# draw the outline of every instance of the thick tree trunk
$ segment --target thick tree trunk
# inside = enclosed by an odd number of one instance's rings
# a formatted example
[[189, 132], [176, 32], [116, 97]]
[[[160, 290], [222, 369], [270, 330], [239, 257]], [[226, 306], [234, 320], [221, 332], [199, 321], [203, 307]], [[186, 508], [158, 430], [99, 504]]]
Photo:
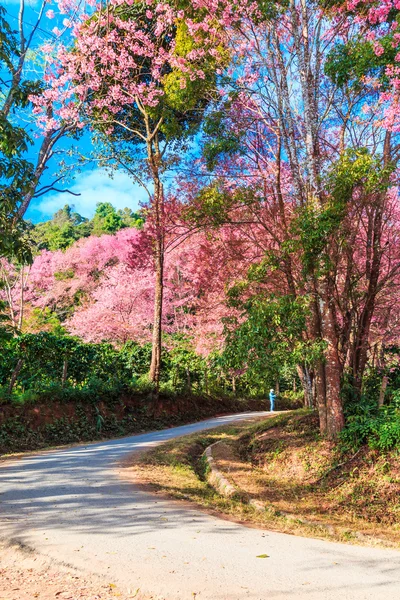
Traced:
[[[375, 310], [376, 300], [379, 290], [383, 252], [384, 246], [382, 237], [385, 223], [384, 220], [384, 214], [387, 196], [385, 187], [385, 191], [377, 195], [376, 200], [373, 205], [373, 210], [370, 215], [367, 234], [367, 247], [368, 249], [365, 266], [367, 289], [365, 303], [358, 322], [358, 329], [353, 350], [352, 363], [354, 380], [357, 391], [361, 394], [362, 382], [365, 369], [367, 363], [369, 348], [369, 343], [371, 324]], [[386, 131], [383, 152], [383, 166], [390, 167], [392, 159], [391, 140], [392, 135], [390, 131]]]
[[324, 370], [325, 392], [326, 422], [326, 435], [330, 438], [336, 438], [344, 426], [344, 418], [342, 402], [340, 393], [341, 389], [341, 380], [342, 370], [339, 358], [338, 349], [338, 341], [332, 305], [332, 300], [329, 290], [328, 281], [321, 281], [321, 287], [320, 304], [321, 326], [322, 339], [326, 342], [325, 360], [321, 366]]
[[[322, 359], [316, 362], [315, 367], [314, 379], [315, 403], [318, 410], [319, 417], [320, 431], [322, 435], [327, 435], [327, 414], [326, 391], [326, 382], [324, 361]], [[322, 339], [320, 307], [318, 301], [318, 297], [315, 288], [315, 283], [314, 283], [309, 280], [309, 293], [313, 295], [313, 301], [311, 305], [312, 313], [312, 319], [310, 319], [309, 325], [312, 341], [318, 341]]]
[[342, 368], [339, 358], [338, 349], [338, 341], [332, 304], [332, 297], [329, 291], [328, 275], [321, 277], [315, 287], [319, 291], [315, 293], [313, 305], [313, 317], [311, 325], [312, 334], [314, 341], [323, 340], [326, 344], [324, 357], [319, 360], [315, 366], [315, 382], [316, 400], [319, 416], [321, 434], [331, 439], [335, 439], [344, 426], [344, 417], [341, 396], [340, 397]]
[[154, 243], [155, 289], [153, 330], [152, 341], [152, 355], [149, 376], [155, 387], [156, 396], [158, 398], [161, 368], [162, 338], [163, 292], [164, 292], [164, 224], [163, 220], [164, 200], [164, 195], [163, 186], [160, 177], [160, 168], [162, 160], [159, 145], [157, 130], [150, 131], [150, 122], [149, 117], [145, 112], [145, 120], [148, 137], [147, 144], [147, 151], [149, 164], [152, 174], [154, 186], [154, 194], [152, 206], [153, 212], [155, 236]]
[[336, 347], [332, 343], [328, 343], [325, 368], [326, 376], [326, 391], [327, 421], [327, 436], [332, 439], [336, 438], [344, 426], [344, 416], [341, 395], [341, 368]]
[[[306, 365], [298, 365], [297, 370], [300, 379], [304, 394], [304, 406], [307, 408], [312, 408], [314, 405], [314, 394], [313, 377], [309, 369]], [[293, 384], [293, 388], [295, 392], [295, 379]]]
[[325, 368], [323, 360], [319, 360], [316, 366], [315, 386], [316, 396], [316, 401], [318, 410], [320, 427], [320, 431], [322, 435], [327, 435], [327, 412], [326, 391]]

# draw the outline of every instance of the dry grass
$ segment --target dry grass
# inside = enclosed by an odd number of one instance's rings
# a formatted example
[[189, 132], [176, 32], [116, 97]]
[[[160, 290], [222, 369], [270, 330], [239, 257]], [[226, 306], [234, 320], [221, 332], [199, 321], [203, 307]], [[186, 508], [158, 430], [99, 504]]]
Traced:
[[342, 456], [338, 446], [319, 438], [317, 418], [313, 414], [292, 417], [287, 424], [257, 436], [242, 436], [221, 447], [215, 447], [220, 470], [229, 472], [229, 478], [254, 498], [271, 504], [279, 511], [291, 513], [299, 518], [332, 525], [385, 539], [400, 545], [400, 467], [398, 451], [384, 455], [365, 447], [354, 455]]
[[[123, 476], [143, 485], [157, 493], [179, 499], [189, 500], [203, 508], [243, 523], [266, 526], [270, 529], [294, 534], [362, 544], [400, 547], [399, 506], [400, 477], [394, 476], [399, 466], [395, 456], [373, 457], [370, 451], [366, 450], [340, 468], [331, 470], [340, 460], [345, 461], [350, 457], [341, 457], [333, 445], [319, 438], [312, 415], [304, 411], [286, 413], [267, 420], [216, 429], [174, 440], [142, 454], [135, 454], [124, 462]], [[217, 441], [223, 441], [215, 447], [214, 458], [229, 480], [246, 492], [248, 496], [266, 502], [266, 509], [260, 512], [237, 500], [221, 497], [206, 481], [206, 464], [202, 456], [206, 447]], [[360, 460], [367, 470], [360, 469]]]
[[[189, 500], [204, 508], [245, 523], [263, 525], [275, 530], [307, 536], [378, 545], [400, 546], [399, 502], [400, 482], [399, 463], [396, 455], [378, 456], [365, 448], [354, 458], [341, 456], [333, 445], [319, 438], [313, 416], [303, 411], [278, 415], [271, 419], [216, 429], [174, 440], [140, 455], [136, 454], [124, 463], [123, 475], [155, 491], [175, 498]], [[205, 447], [217, 441], [223, 441], [215, 447], [214, 456], [220, 469], [226, 474], [227, 478], [253, 498], [266, 503], [266, 511], [259, 512], [237, 500], [227, 499], [216, 493], [206, 482], [206, 466], [202, 457]], [[345, 463], [341, 468], [334, 468], [340, 461]]]

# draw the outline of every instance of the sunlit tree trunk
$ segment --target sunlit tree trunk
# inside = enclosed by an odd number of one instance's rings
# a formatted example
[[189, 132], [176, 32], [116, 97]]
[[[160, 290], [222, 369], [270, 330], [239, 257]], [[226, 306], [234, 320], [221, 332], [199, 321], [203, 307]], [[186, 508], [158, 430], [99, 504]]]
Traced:
[[160, 167], [161, 157], [158, 142], [157, 134], [153, 133], [150, 138], [147, 144], [148, 158], [153, 178], [154, 186], [153, 210], [154, 226], [154, 251], [155, 285], [154, 312], [152, 343], [152, 352], [150, 370], [149, 374], [150, 380], [154, 383], [156, 395], [158, 395], [159, 389], [161, 369], [162, 335], [163, 300], [164, 288], [164, 234], [163, 225], [164, 192], [162, 183], [160, 177]]

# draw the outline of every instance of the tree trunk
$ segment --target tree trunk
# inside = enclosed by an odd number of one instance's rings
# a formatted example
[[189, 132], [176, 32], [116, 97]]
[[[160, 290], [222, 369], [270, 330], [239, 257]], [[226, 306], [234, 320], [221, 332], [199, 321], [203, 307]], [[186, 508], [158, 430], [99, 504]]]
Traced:
[[163, 260], [161, 244], [157, 241], [157, 246], [155, 256], [155, 267], [156, 275], [155, 290], [154, 313], [152, 344], [152, 353], [150, 371], [150, 379], [155, 385], [156, 395], [159, 391], [159, 387], [161, 367], [162, 326], [163, 294]]
[[339, 360], [337, 350], [333, 345], [328, 343], [325, 368], [326, 376], [326, 395], [327, 417], [327, 436], [332, 439], [336, 438], [344, 426], [344, 416], [341, 395], [341, 369]]
[[[312, 408], [314, 405], [314, 394], [313, 377], [309, 369], [306, 365], [298, 365], [297, 370], [302, 386], [304, 393], [304, 406], [307, 408]], [[296, 381], [294, 378], [293, 388], [295, 392], [295, 385]]]
[[160, 170], [161, 158], [158, 140], [158, 136], [156, 132], [150, 134], [149, 123], [149, 118], [147, 114], [145, 118], [148, 135], [147, 147], [148, 159], [153, 178], [154, 186], [153, 208], [155, 235], [154, 247], [155, 285], [154, 315], [152, 345], [152, 355], [149, 376], [155, 387], [156, 396], [158, 398], [161, 368], [162, 334], [163, 299], [164, 285], [164, 225], [163, 221], [164, 199], [164, 195], [163, 186], [160, 177]]
[[338, 342], [332, 306], [332, 299], [329, 293], [328, 281], [323, 281], [321, 287], [320, 306], [322, 339], [326, 342], [327, 346], [325, 353], [325, 360], [321, 366], [324, 370], [325, 390], [326, 422], [326, 436], [332, 439], [336, 438], [344, 426], [344, 418], [342, 402], [340, 394], [341, 388], [341, 368], [338, 351]]
[[[368, 225], [367, 240], [369, 252], [367, 254], [365, 268], [366, 273], [367, 289], [365, 303], [358, 322], [358, 329], [354, 346], [352, 359], [353, 373], [356, 389], [361, 395], [362, 382], [368, 357], [370, 330], [373, 317], [375, 310], [376, 298], [379, 291], [379, 287], [382, 265], [382, 258], [384, 246], [382, 237], [385, 223], [384, 214], [386, 203], [386, 187], [384, 192], [378, 195], [374, 204], [374, 209], [370, 216]], [[383, 154], [383, 166], [387, 167], [391, 165], [392, 158], [391, 143], [391, 132], [388, 130], [385, 135]]]
[[191, 392], [191, 377], [189, 368], [186, 368], [187, 386], [188, 391]]
[[68, 367], [68, 361], [65, 357], [63, 364], [62, 379], [62, 387], [64, 388], [67, 379]]
[[10, 382], [8, 391], [10, 396], [12, 393], [13, 389], [23, 365], [23, 358], [19, 359], [15, 368], [12, 374]]
[[316, 396], [316, 402], [318, 410], [320, 427], [320, 431], [322, 435], [327, 435], [327, 413], [326, 392], [325, 369], [323, 360], [319, 360], [316, 366], [315, 386]]
[[384, 405], [384, 402], [385, 394], [388, 382], [388, 376], [384, 376], [382, 380], [379, 397], [379, 405], [380, 407]]

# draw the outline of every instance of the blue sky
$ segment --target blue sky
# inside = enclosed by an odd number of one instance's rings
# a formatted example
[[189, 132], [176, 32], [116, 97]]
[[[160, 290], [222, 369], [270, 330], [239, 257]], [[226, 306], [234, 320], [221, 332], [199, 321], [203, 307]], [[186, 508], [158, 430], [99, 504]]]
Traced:
[[89, 218], [93, 215], [97, 202], [111, 202], [117, 209], [128, 207], [136, 211], [141, 203], [147, 201], [147, 194], [142, 188], [134, 184], [126, 173], [116, 172], [112, 180], [107, 173], [99, 169], [86, 170], [77, 175], [73, 182], [66, 187], [72, 191], [81, 195], [76, 197], [66, 193], [50, 193], [33, 201], [25, 217], [35, 222], [46, 220], [60, 208], [67, 204], [73, 205], [76, 211], [84, 216]]
[[[141, 203], [148, 201], [147, 194], [140, 186], [134, 183], [127, 173], [117, 171], [112, 178], [103, 170], [86, 166], [76, 171], [76, 175], [73, 179], [69, 178], [65, 185], [61, 182], [56, 185], [60, 189], [67, 188], [80, 196], [73, 196], [67, 193], [51, 192], [39, 198], [33, 200], [25, 217], [35, 222], [47, 220], [60, 208], [67, 204], [73, 205], [76, 211], [82, 215], [90, 218], [93, 214], [97, 203], [106, 201], [112, 203], [117, 209], [127, 207], [137, 211]], [[2, 4], [7, 10], [7, 19], [13, 27], [17, 29], [17, 18], [19, 7], [19, 0], [2, 0]], [[36, 21], [37, 8], [42, 4], [39, 0], [26, 0], [25, 23], [28, 30], [30, 23]], [[51, 31], [57, 24], [57, 19], [51, 20], [43, 17], [38, 43], [52, 36]], [[49, 184], [57, 176], [58, 166], [58, 160], [53, 160], [42, 179], [40, 186]], [[85, 154], [89, 154], [91, 149], [90, 135], [84, 135], [78, 142], [81, 151]], [[27, 158], [35, 162], [36, 143], [28, 152]], [[70, 146], [71, 142], [64, 140], [61, 146], [63, 150]], [[54, 3], [50, 1], [45, 9], [52, 8], [57, 9]], [[72, 164], [72, 159], [66, 159]], [[77, 145], [76, 139], [72, 144]], [[60, 157], [65, 159], [65, 155]]]

